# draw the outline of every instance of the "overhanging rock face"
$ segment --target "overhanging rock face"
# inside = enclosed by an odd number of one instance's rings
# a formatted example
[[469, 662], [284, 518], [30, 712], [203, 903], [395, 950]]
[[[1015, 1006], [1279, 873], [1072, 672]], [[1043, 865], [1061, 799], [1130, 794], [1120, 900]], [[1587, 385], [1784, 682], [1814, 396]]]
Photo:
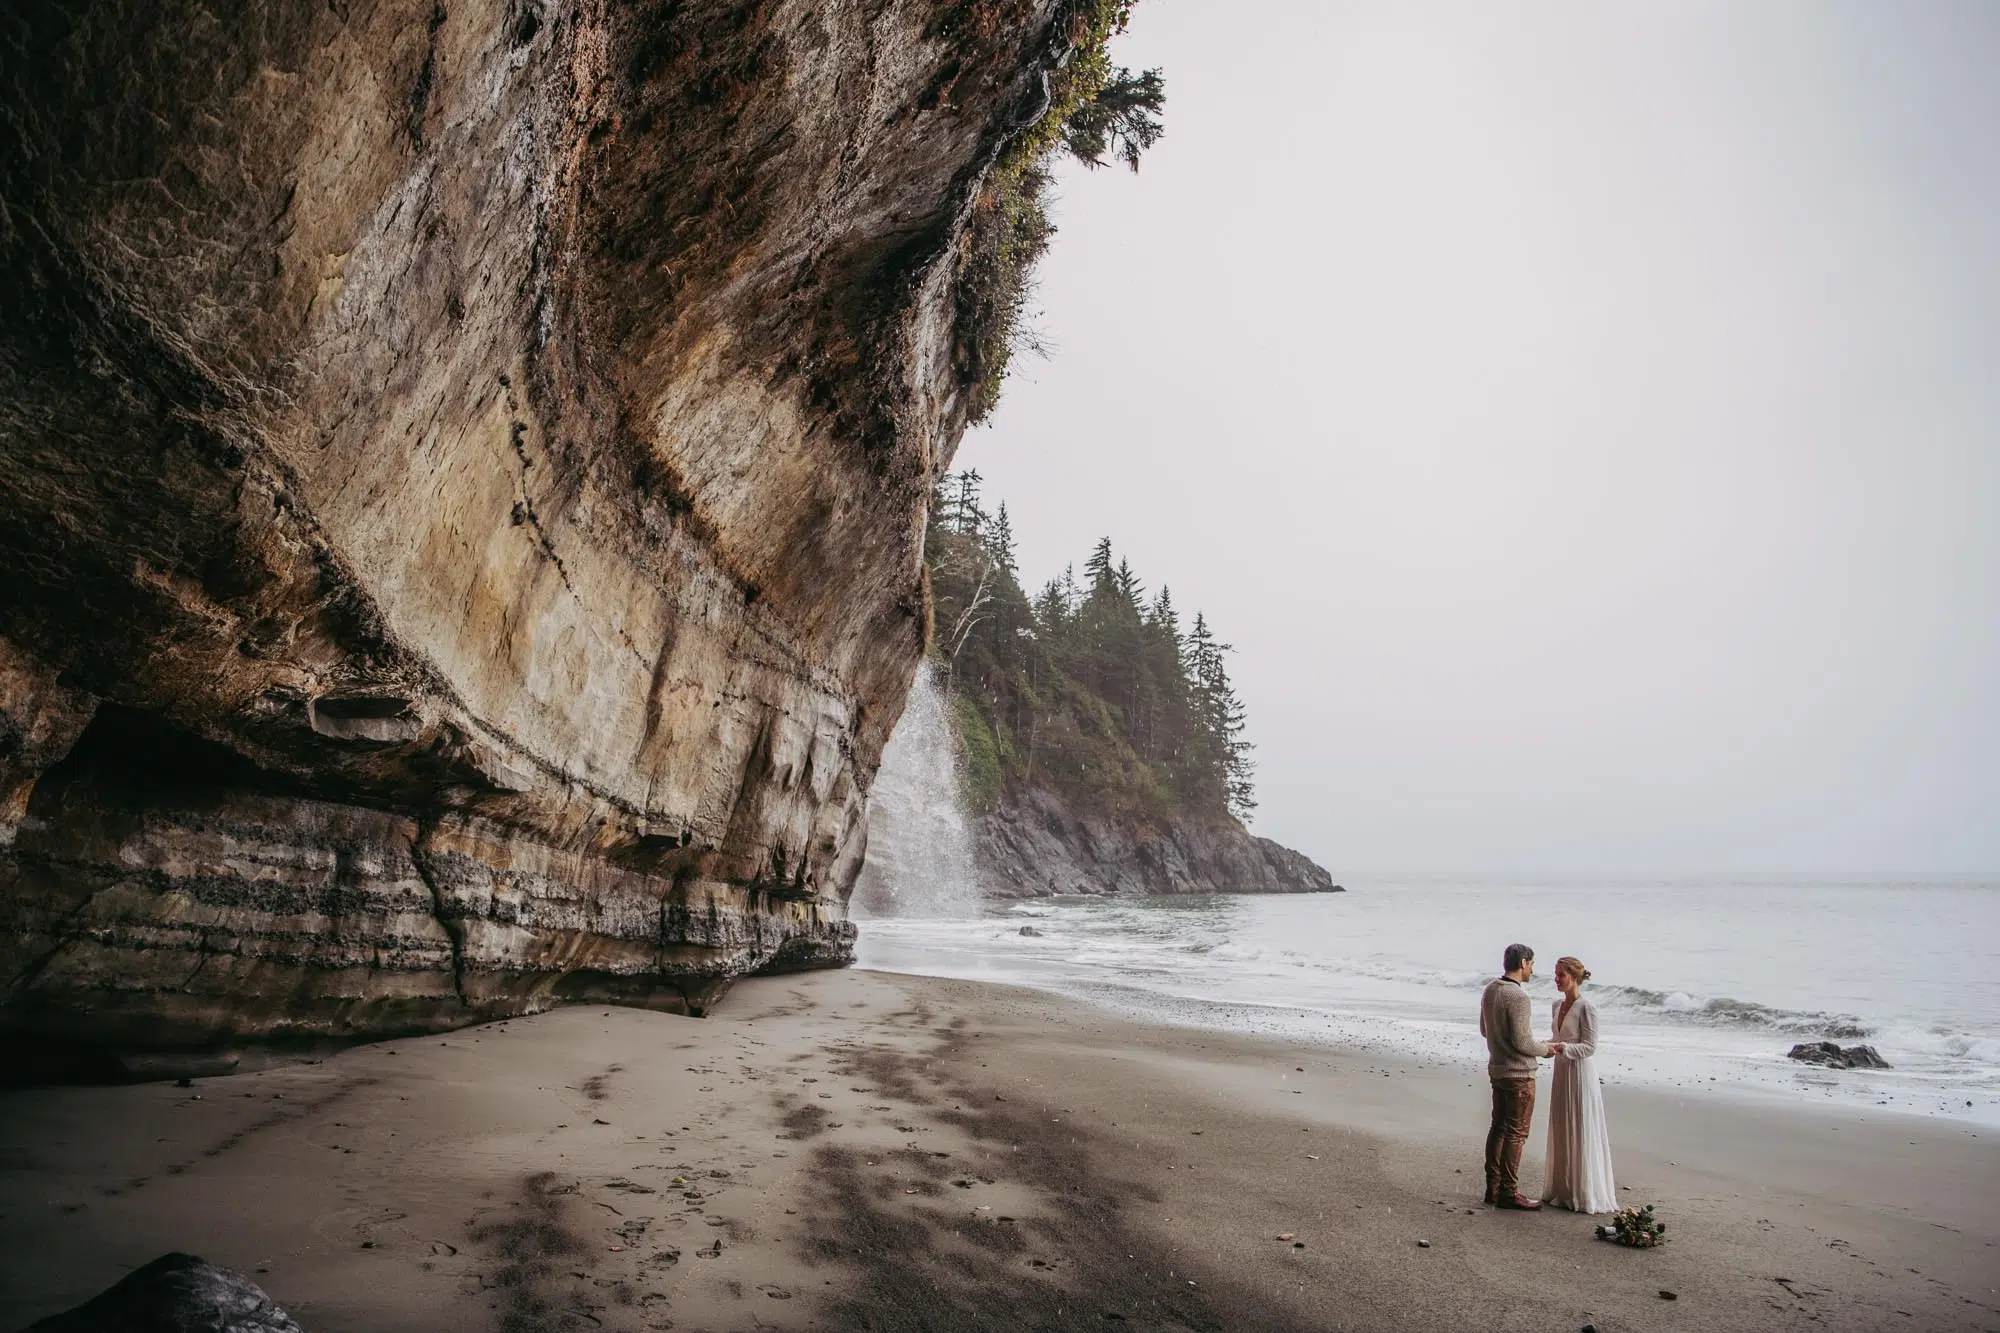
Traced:
[[838, 964], [852, 949], [845, 904], [863, 852], [867, 788], [923, 647], [922, 509], [965, 424], [956, 292], [966, 208], [1007, 137], [1040, 111], [1047, 65], [1062, 54], [1057, 0], [971, 6], [926, 2], [537, 4], [522, 0], [20, 1], [0, 20], [0, 650], [0, 1022], [18, 1032], [130, 1046], [439, 1028], [577, 997], [700, 1009], [730, 977], [761, 968]]

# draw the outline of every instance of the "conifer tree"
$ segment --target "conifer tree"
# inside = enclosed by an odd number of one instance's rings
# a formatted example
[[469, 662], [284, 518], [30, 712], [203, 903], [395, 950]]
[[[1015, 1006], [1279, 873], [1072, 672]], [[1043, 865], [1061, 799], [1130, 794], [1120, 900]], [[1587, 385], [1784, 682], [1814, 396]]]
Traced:
[[997, 565], [1011, 576], [1018, 576], [1013, 535], [1007, 505], [1003, 500], [986, 533], [987, 549]]
[[965, 750], [969, 785], [994, 801], [1006, 787], [1022, 784], [1051, 788], [1092, 805], [1167, 818], [1241, 818], [1255, 808], [1249, 745], [1244, 738], [1244, 712], [1223, 662], [1229, 646], [1218, 641], [1204, 615], [1183, 631], [1168, 586], [1147, 602], [1139, 572], [1104, 539], [1097, 541], [1081, 573], [1071, 565], [1030, 599], [1018, 584], [1011, 518], [1004, 503], [990, 515], [983, 509], [977, 474], [957, 473], [940, 483], [926, 543], [940, 666], [953, 697]]
[[1109, 537], [1102, 537], [1098, 542], [1085, 564], [1085, 573], [1089, 583], [1089, 592], [1092, 597], [1110, 595], [1115, 585], [1112, 546]]
[[1246, 715], [1229, 679], [1223, 657], [1232, 647], [1215, 639], [1208, 628], [1204, 616], [1198, 613], [1189, 638], [1194, 699], [1206, 757], [1219, 784], [1224, 801], [1231, 814], [1242, 818], [1255, 808], [1251, 744], [1242, 738]]
[[1076, 591], [1071, 567], [1066, 567], [1063, 575], [1049, 580], [1035, 600], [1034, 606], [1037, 623], [1045, 637], [1058, 638], [1066, 628], [1075, 611]]
[[976, 470], [967, 470], [957, 474], [957, 483], [950, 501], [950, 522], [953, 530], [962, 534], [976, 534], [982, 525], [984, 516], [979, 506], [979, 493], [982, 477]]
[[1115, 577], [1120, 596], [1132, 609], [1136, 616], [1139, 609], [1143, 593], [1143, 588], [1127, 559], [1121, 557], [1117, 565]]
[[1149, 712], [1145, 720], [1144, 753], [1149, 760], [1157, 763], [1177, 787], [1181, 780], [1179, 759], [1185, 747], [1191, 719], [1187, 673], [1182, 637], [1169, 588], [1164, 584], [1145, 614], [1143, 655], [1148, 678]]
[[1145, 70], [1138, 74], [1119, 67], [1094, 96], [1073, 111], [1063, 133], [1064, 146], [1078, 160], [1092, 167], [1104, 165], [1107, 154], [1137, 172], [1141, 155], [1158, 141], [1164, 131], [1160, 118], [1166, 96], [1160, 69]]

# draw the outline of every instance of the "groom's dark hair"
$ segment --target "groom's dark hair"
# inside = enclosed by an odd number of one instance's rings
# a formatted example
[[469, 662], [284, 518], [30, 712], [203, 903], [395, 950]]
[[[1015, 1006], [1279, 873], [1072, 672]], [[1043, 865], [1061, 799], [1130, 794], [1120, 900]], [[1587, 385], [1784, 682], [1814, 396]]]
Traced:
[[1519, 969], [1523, 962], [1534, 960], [1534, 951], [1526, 944], [1511, 944], [1505, 949], [1503, 972], [1510, 973]]

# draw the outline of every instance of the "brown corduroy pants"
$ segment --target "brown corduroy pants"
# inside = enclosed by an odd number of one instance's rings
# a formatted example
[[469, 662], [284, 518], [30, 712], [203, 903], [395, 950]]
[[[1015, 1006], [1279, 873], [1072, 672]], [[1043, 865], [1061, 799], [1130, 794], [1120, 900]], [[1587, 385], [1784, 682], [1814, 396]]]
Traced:
[[1492, 1119], [1486, 1144], [1485, 1173], [1489, 1199], [1509, 1197], [1518, 1191], [1520, 1161], [1530, 1132], [1536, 1096], [1536, 1082], [1533, 1077], [1492, 1080]]

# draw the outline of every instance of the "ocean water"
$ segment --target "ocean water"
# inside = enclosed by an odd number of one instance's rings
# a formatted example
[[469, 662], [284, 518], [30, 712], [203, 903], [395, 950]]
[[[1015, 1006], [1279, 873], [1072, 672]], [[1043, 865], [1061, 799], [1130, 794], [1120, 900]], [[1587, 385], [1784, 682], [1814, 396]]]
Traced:
[[[1030, 985], [1154, 1020], [1380, 1050], [1477, 1068], [1485, 1059], [1476, 1024], [1478, 996], [1509, 941], [1535, 948], [1537, 1027], [1546, 1031], [1556, 957], [1575, 954], [1592, 970], [1602, 1029], [1598, 1064], [1606, 1080], [1895, 1109], [2000, 1125], [2000, 881], [1584, 880], [1412, 877], [1351, 880], [1341, 895], [1039, 900], [954, 915], [861, 919], [861, 967]], [[1820, 1071], [1786, 1059], [1792, 1043], [1825, 1038], [1872, 1045], [1895, 1067], [1887, 1071]]]

